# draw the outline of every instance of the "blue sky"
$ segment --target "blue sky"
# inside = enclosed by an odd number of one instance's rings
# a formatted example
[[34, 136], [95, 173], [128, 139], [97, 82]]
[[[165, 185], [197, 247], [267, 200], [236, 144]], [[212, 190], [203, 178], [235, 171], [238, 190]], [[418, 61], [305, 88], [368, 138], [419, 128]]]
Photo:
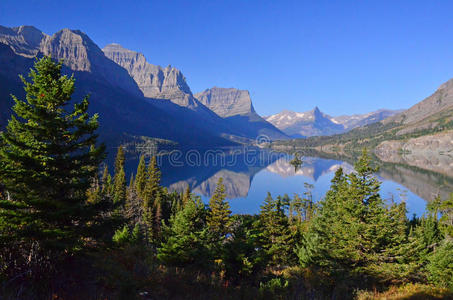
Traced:
[[170, 64], [182, 70], [194, 93], [213, 86], [232, 87], [250, 90], [256, 110], [263, 115], [273, 114], [284, 109], [303, 111], [311, 109], [315, 106], [332, 115], [362, 113], [381, 108], [407, 108], [431, 94], [442, 83], [453, 77], [453, 1], [377, 1], [232, 1], [163, 1], [98, 1], [94, 0], [64, 1], [24, 1], [0, 0], [0, 24], [6, 26], [33, 25], [49, 34], [64, 28], [79, 29], [85, 32], [101, 47], [112, 42], [117, 42], [128, 48], [144, 53], [150, 63], [166, 66]]

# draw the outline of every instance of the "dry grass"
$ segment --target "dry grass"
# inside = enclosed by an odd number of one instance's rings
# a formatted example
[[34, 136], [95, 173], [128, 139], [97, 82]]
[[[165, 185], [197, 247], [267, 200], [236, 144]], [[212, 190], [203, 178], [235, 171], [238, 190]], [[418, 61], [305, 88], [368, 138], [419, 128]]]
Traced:
[[369, 300], [373, 299], [388, 300], [418, 300], [441, 299], [453, 299], [453, 291], [446, 289], [435, 287], [430, 285], [414, 284], [407, 284], [407, 285], [396, 287], [392, 287], [388, 290], [384, 292], [359, 292], [357, 299], [360, 300]]

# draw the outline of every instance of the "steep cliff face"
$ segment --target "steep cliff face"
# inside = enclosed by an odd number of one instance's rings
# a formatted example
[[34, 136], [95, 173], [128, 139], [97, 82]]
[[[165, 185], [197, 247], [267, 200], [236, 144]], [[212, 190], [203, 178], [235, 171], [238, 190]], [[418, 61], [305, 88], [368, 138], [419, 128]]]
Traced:
[[99, 112], [106, 132], [111, 136], [111, 140], [120, 139], [125, 133], [181, 141], [202, 146], [215, 143], [231, 145], [234, 141], [250, 143], [260, 134], [268, 135], [270, 139], [286, 137], [279, 130], [263, 120], [251, 108], [248, 114], [222, 118], [201, 103], [194, 97], [181, 72], [173, 67], [162, 68], [148, 63], [142, 54], [125, 49], [118, 45], [110, 45], [103, 51], [84, 33], [78, 30], [63, 29], [52, 35], [48, 35], [31, 26], [23, 26], [14, 28], [0, 27], [0, 105], [0, 127], [4, 126], [9, 115], [12, 102], [9, 96], [11, 92], [19, 96], [24, 96], [17, 74], [27, 74], [36, 57], [49, 55], [56, 60], [63, 60], [63, 73], [74, 74], [77, 80], [76, 96], [83, 96], [82, 93], [91, 95], [93, 112]]
[[137, 85], [124, 69], [105, 57], [102, 51], [86, 34], [78, 30], [63, 29], [50, 36], [31, 26], [21, 26], [13, 28], [0, 27], [0, 43], [7, 45], [18, 55], [29, 58], [36, 56], [48, 55], [57, 60], [63, 60], [63, 64], [68, 68], [74, 71], [87, 72], [95, 74], [98, 79], [123, 89], [127, 92], [138, 96], [142, 94]]
[[248, 114], [255, 113], [250, 96], [249, 92], [245, 90], [240, 90], [232, 88], [223, 88], [213, 87], [202, 92], [195, 94], [195, 97], [202, 103], [213, 111], [218, 115], [225, 118], [237, 115], [244, 115]]
[[232, 88], [223, 88], [216, 87], [209, 89], [207, 89], [202, 92], [195, 94], [195, 96], [199, 101], [218, 115], [226, 120], [235, 128], [244, 135], [254, 138], [262, 136], [271, 140], [288, 138], [284, 133], [257, 114], [254, 110], [250, 94], [247, 90], [240, 90]]
[[127, 49], [118, 44], [110, 44], [103, 48], [103, 51], [107, 57], [119, 65], [126, 69], [138, 85], [146, 98], [168, 99], [181, 106], [188, 107], [195, 107], [199, 106], [198, 101], [194, 98], [185, 78], [180, 70], [170, 66], [163, 68], [159, 66], [148, 63], [144, 55], [138, 52]]
[[207, 145], [218, 144], [231, 145], [232, 143], [221, 137], [222, 131], [227, 125], [215, 125], [215, 118], [224, 121], [209, 109], [204, 108], [209, 118], [204, 118], [201, 114], [179, 106], [169, 101], [152, 101], [144, 97], [134, 80], [125, 69], [106, 57], [102, 51], [87, 35], [80, 31], [64, 29], [51, 36], [44, 34], [33, 27], [22, 27], [12, 28], [0, 27], [0, 128], [4, 127], [11, 114], [10, 108], [13, 104], [10, 94], [23, 98], [24, 92], [18, 74], [26, 75], [35, 62], [35, 57], [50, 55], [57, 60], [63, 59], [63, 74], [74, 74], [76, 81], [76, 88], [73, 97], [79, 99], [90, 93], [90, 113], [100, 113], [100, 135], [103, 141], [111, 145], [122, 143], [134, 136], [143, 136], [176, 141], [185, 145]]
[[15, 53], [28, 57], [33, 57], [37, 55], [39, 51], [41, 42], [44, 39], [49, 37], [36, 28], [32, 26], [23, 26], [11, 28], [0, 26], [0, 43], [6, 44], [10, 46]]

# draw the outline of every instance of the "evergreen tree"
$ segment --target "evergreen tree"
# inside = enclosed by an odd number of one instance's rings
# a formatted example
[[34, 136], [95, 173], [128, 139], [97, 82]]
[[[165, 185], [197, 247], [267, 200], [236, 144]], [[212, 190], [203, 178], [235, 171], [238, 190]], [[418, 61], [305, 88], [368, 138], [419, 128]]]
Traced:
[[[428, 278], [431, 283], [446, 288], [453, 289], [453, 202], [453, 193], [448, 200], [441, 201], [439, 195], [433, 202], [428, 205], [428, 211], [430, 214], [429, 225], [431, 230], [426, 230], [426, 225], [422, 223], [419, 232], [419, 236], [423, 237], [420, 249], [424, 255], [421, 262], [426, 263], [426, 269], [428, 272]], [[440, 220], [436, 219], [440, 213]], [[425, 247], [423, 250], [423, 242], [424, 241]]]
[[[154, 236], [154, 230], [156, 222], [155, 220], [156, 204], [156, 199], [158, 195], [162, 190], [160, 184], [160, 179], [161, 173], [157, 166], [156, 157], [153, 157], [150, 162], [147, 169], [147, 177], [146, 182], [143, 193], [143, 219], [145, 227], [146, 235], [148, 242], [153, 242]], [[162, 209], [162, 207], [159, 208]]]
[[100, 188], [99, 180], [97, 176], [96, 176], [92, 179], [92, 183], [90, 188], [88, 189], [87, 194], [87, 201], [90, 203], [97, 203], [103, 200], [102, 196], [101, 187]]
[[274, 266], [283, 266], [291, 262], [295, 259], [293, 250], [294, 246], [294, 233], [290, 229], [288, 218], [285, 214], [285, 208], [288, 202], [279, 196], [275, 201], [269, 192], [261, 208], [260, 215], [260, 226], [262, 230], [262, 244], [270, 260], [270, 264]]
[[183, 194], [182, 199], [182, 205], [184, 205], [191, 200], [191, 192], [189, 184], [188, 184]]
[[157, 194], [161, 189], [160, 184], [160, 180], [161, 174], [159, 169], [157, 165], [156, 157], [154, 155], [148, 165], [147, 172], [147, 176], [146, 183], [144, 188], [143, 195], [144, 205], [148, 207], [152, 207], [154, 203], [154, 200]]
[[161, 236], [161, 230], [163, 215], [163, 200], [160, 192], [158, 192], [154, 203], [154, 217], [153, 222], [154, 220], [154, 225], [153, 229], [154, 231], [153, 235], [155, 240], [159, 240]]
[[206, 212], [203, 203], [199, 199], [189, 201], [182, 209], [169, 219], [169, 224], [164, 226], [164, 235], [165, 239], [162, 243], [160, 248], [158, 248], [157, 257], [160, 261], [169, 266], [189, 268], [197, 268], [197, 270], [210, 271], [211, 261], [209, 253], [207, 248], [208, 240], [207, 241]]
[[108, 170], [108, 166], [106, 165], [105, 165], [101, 181], [102, 187], [102, 189], [101, 190], [104, 195], [108, 195], [110, 194], [111, 186], [112, 179], [110, 174]]
[[[134, 184], [128, 186], [127, 192], [125, 208], [125, 216], [131, 225], [140, 224], [144, 223], [143, 222], [142, 213], [143, 215], [143, 205], [141, 200], [137, 192]], [[132, 179], [131, 177], [131, 181], [133, 182]]]
[[215, 191], [209, 202], [209, 206], [210, 210], [207, 217], [207, 226], [209, 231], [213, 236], [216, 241], [220, 241], [224, 239], [230, 230], [231, 220], [230, 218], [231, 212], [229, 204], [226, 200], [226, 196], [225, 187], [223, 183], [223, 178], [219, 178], [216, 187]]
[[302, 265], [322, 268], [343, 280], [349, 277], [361, 276], [367, 279], [361, 283], [385, 280], [397, 280], [406, 275], [401, 270], [406, 269], [405, 265], [399, 265], [394, 262], [402, 260], [402, 248], [407, 241], [406, 230], [405, 205], [395, 205], [388, 209], [379, 194], [380, 184], [373, 175], [376, 170], [370, 166], [370, 158], [365, 150], [355, 166], [355, 172], [345, 176], [340, 168], [333, 178], [331, 188], [327, 193], [325, 199], [321, 201], [318, 213], [314, 219], [298, 250], [299, 259]]
[[445, 239], [441, 244], [429, 257], [429, 262], [427, 266], [427, 269], [429, 273], [428, 276], [429, 281], [436, 285], [446, 288], [453, 289], [453, 240]]
[[223, 252], [222, 259], [224, 263], [227, 279], [242, 285], [243, 284], [248, 281], [252, 281], [254, 277], [261, 273], [266, 266], [264, 252], [260, 242], [260, 237], [261, 229], [257, 221], [257, 216], [243, 215], [232, 215], [232, 228], [231, 237], [223, 246]]
[[10, 200], [0, 201], [0, 236], [15, 239], [39, 240], [45, 245], [69, 249], [81, 241], [83, 235], [88, 234], [87, 227], [94, 224], [98, 213], [94, 204], [88, 203], [86, 193], [93, 179], [97, 174], [97, 169], [104, 156], [105, 146], [96, 147], [97, 137], [94, 133], [98, 127], [97, 114], [91, 117], [88, 113], [88, 97], [70, 106], [71, 96], [74, 90], [74, 77], [61, 76], [61, 63], [54, 63], [50, 57], [45, 57], [36, 62], [29, 75], [30, 83], [21, 76], [26, 92], [26, 100], [20, 100], [13, 96], [15, 103], [12, 116], [5, 131], [0, 136], [0, 179], [11, 196]]
[[117, 155], [115, 161], [115, 170], [113, 186], [113, 200], [115, 204], [124, 205], [126, 198], [126, 181], [124, 167], [125, 159], [125, 155], [122, 145], [118, 149]]
[[135, 188], [137, 192], [140, 197], [143, 197], [143, 193], [146, 185], [147, 179], [146, 166], [145, 159], [144, 155], [141, 155], [137, 169], [137, 173], [135, 181]]
[[127, 189], [135, 188], [135, 182], [134, 175], [132, 172], [129, 182], [129, 186], [128, 184]]
[[449, 199], [443, 201], [438, 205], [439, 209], [439, 211], [441, 214], [440, 223], [442, 224], [442, 228], [445, 234], [448, 238], [453, 239], [453, 194], [452, 192]]

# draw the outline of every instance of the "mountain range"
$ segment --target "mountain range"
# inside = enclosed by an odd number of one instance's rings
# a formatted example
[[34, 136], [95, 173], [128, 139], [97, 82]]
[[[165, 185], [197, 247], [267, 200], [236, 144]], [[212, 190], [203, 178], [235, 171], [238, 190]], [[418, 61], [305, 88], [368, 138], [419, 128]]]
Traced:
[[339, 134], [346, 132], [354, 128], [378, 122], [386, 118], [402, 112], [402, 110], [387, 110], [383, 109], [365, 114], [345, 115], [334, 117], [332, 117], [320, 111], [316, 106], [313, 110], [304, 112], [297, 112], [285, 110], [277, 114], [266, 117], [264, 118], [268, 121], [288, 135], [294, 138], [300, 138], [314, 136], [321, 136]]
[[[393, 163], [399, 161], [404, 161], [413, 166], [429, 169], [426, 162], [435, 157], [445, 155], [450, 156], [453, 151], [453, 104], [453, 78], [444, 83], [431, 95], [408, 109], [388, 117], [380, 121], [355, 128], [347, 132], [331, 136], [315, 136], [305, 139], [295, 139], [288, 141], [278, 141], [273, 143], [274, 149], [284, 150], [297, 148], [314, 149], [327, 153], [335, 153], [348, 156], [354, 156], [364, 148], [372, 150], [382, 161]], [[433, 170], [445, 170], [445, 166], [440, 165]], [[335, 121], [340, 122], [336, 117]]]
[[[127, 49], [118, 44], [110, 44], [102, 49], [84, 33], [78, 30], [63, 29], [50, 36], [32, 26], [6, 27], [0, 26], [0, 131], [4, 128], [11, 114], [12, 100], [11, 93], [23, 100], [25, 94], [18, 74], [26, 75], [37, 58], [47, 55], [63, 63], [62, 73], [75, 76], [76, 87], [73, 99], [80, 99], [87, 94], [91, 95], [90, 113], [98, 113], [100, 117], [100, 137], [111, 146], [145, 138], [192, 147], [227, 146], [252, 143], [259, 137], [264, 136], [270, 140], [284, 140], [301, 137], [319, 137], [305, 142], [288, 142], [293, 144], [304, 143], [312, 146], [327, 145], [341, 145], [354, 148], [357, 142], [375, 147], [384, 141], [393, 140], [403, 140], [429, 134], [434, 135], [441, 131], [453, 128], [453, 79], [445, 83], [432, 95], [405, 111], [380, 110], [362, 115], [348, 115], [332, 117], [320, 111], [317, 107], [307, 112], [283, 111], [277, 114], [263, 118], [255, 111], [249, 91], [230, 88], [212, 87], [195, 94], [191, 90], [182, 72], [171, 66], [163, 67], [151, 64], [141, 53]], [[387, 143], [385, 149], [395, 149], [399, 147]]]
[[[76, 81], [76, 89], [72, 99], [81, 99], [86, 93], [90, 95], [90, 112], [100, 114], [100, 136], [111, 146], [141, 137], [149, 137], [173, 141], [185, 146], [234, 145], [253, 142], [256, 137], [263, 133], [272, 138], [286, 139], [286, 135], [252, 111], [245, 113], [234, 105], [229, 108], [231, 112], [225, 117], [218, 115], [194, 97], [182, 73], [177, 69], [170, 66], [164, 68], [148, 63], [143, 54], [126, 49], [117, 44], [111, 44], [102, 49], [95, 44], [86, 34], [78, 30], [63, 29], [52, 35], [48, 35], [32, 26], [23, 26], [11, 28], [0, 26], [0, 130], [4, 127], [11, 113], [12, 100], [9, 94], [14, 94], [20, 99], [25, 96], [18, 74], [27, 75], [37, 58], [48, 54], [54, 59], [63, 61], [63, 74], [74, 74]], [[237, 106], [243, 105], [238, 101]]]

